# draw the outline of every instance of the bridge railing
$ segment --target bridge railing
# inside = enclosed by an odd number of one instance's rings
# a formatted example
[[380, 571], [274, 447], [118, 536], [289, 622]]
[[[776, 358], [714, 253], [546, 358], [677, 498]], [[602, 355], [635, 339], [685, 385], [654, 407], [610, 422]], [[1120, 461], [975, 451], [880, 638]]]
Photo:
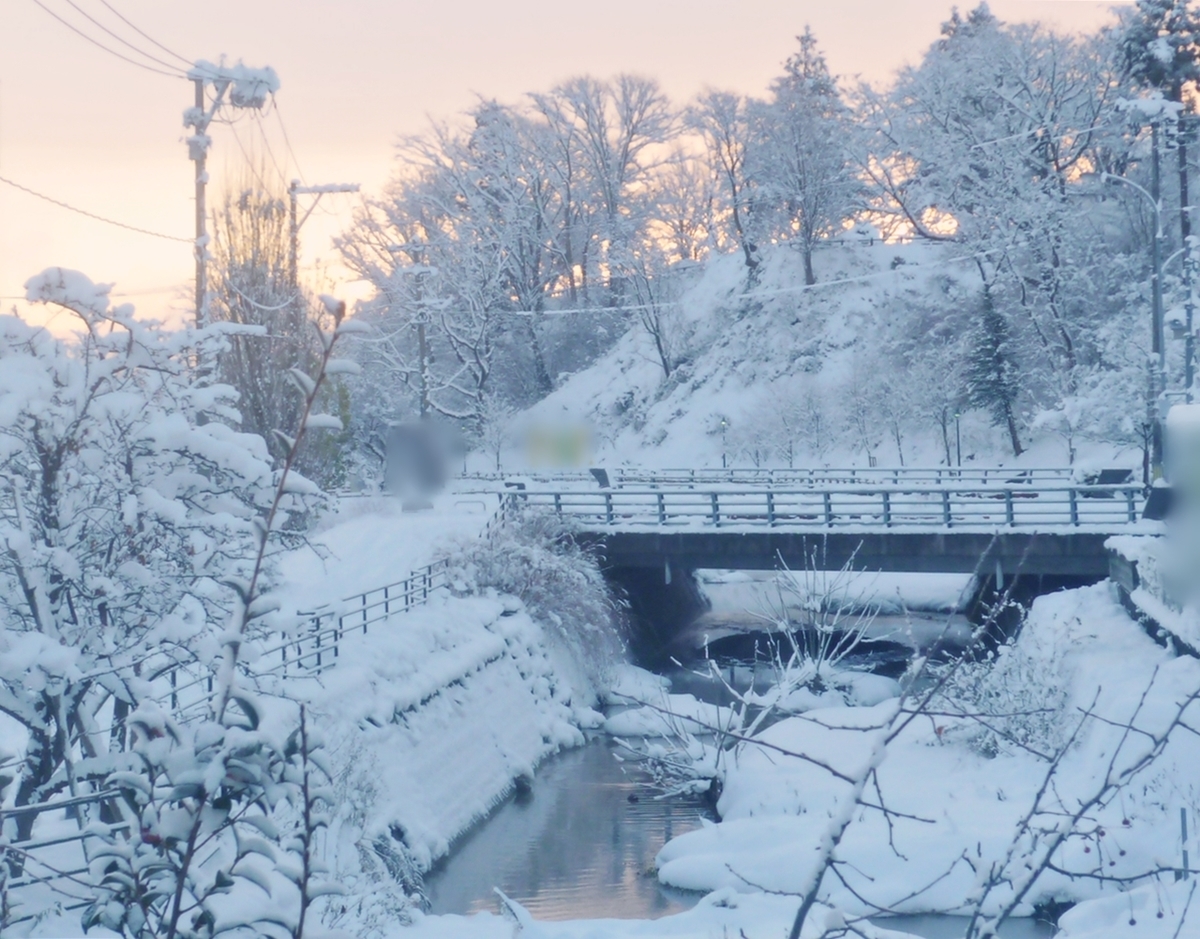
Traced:
[[[1075, 469], [1068, 467], [1035, 468], [937, 467], [787, 469], [783, 468], [742, 468], [671, 469], [644, 469], [618, 468], [606, 470], [609, 481], [613, 488], [673, 486], [780, 486], [787, 487], [878, 486], [1025, 487], [1045, 485], [1069, 486], [1080, 483]], [[515, 478], [534, 485], [597, 487], [597, 478], [589, 471], [568, 470], [559, 472], [499, 473], [471, 473], [462, 478], [491, 483], [512, 482]]]
[[1136, 522], [1143, 489], [1136, 485], [1080, 486], [1044, 486], [871, 488], [781, 489], [614, 489], [597, 491], [580, 489], [530, 490], [521, 494], [522, 504], [546, 508], [585, 526], [620, 527], [799, 527], [817, 528], [858, 527], [1069, 527], [1082, 526], [1123, 527]]

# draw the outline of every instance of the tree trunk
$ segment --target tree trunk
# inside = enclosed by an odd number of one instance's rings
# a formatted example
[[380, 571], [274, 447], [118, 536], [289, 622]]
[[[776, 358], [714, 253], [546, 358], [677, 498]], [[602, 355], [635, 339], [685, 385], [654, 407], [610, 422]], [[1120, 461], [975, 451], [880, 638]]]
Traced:
[[1020, 442], [1014, 416], [1010, 404], [1006, 403], [1004, 407], [1005, 418], [1015, 458], [1018, 457], [1025, 451]]

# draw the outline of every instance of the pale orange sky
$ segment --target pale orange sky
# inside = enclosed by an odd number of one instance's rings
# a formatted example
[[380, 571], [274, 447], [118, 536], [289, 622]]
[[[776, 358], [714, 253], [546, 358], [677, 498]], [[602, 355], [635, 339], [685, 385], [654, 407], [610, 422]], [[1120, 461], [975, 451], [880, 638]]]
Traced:
[[[450, 117], [469, 106], [477, 93], [509, 101], [581, 72], [605, 77], [625, 70], [654, 76], [679, 103], [707, 85], [761, 94], [807, 23], [812, 26], [835, 73], [880, 82], [917, 57], [934, 39], [952, 4], [935, 0], [610, 0], [594, 4], [552, 0], [421, 0], [209, 0], [201, 4], [170, 0], [108, 0], [109, 4], [158, 42], [183, 56], [272, 65], [280, 75], [279, 109], [307, 183], [358, 182], [375, 191], [387, 177], [397, 136], [422, 130], [429, 116]], [[183, 145], [182, 110], [191, 102], [191, 84], [138, 69], [98, 49], [70, 31], [30, 0], [0, 0], [0, 175], [84, 209], [142, 227], [186, 237], [192, 236], [192, 168]], [[149, 316], [187, 309], [192, 269], [190, 246], [129, 233], [78, 216], [0, 185], [0, 301], [7, 312], [26, 279], [51, 264], [81, 269], [96, 281], [113, 282]], [[1068, 30], [1090, 30], [1111, 18], [1112, 3], [1086, 0], [992, 0], [993, 13], [1006, 20], [1042, 20]], [[276, 176], [256, 121], [246, 118], [233, 130], [220, 126], [214, 133], [212, 194], [219, 194], [222, 177], [243, 161], [238, 144], [263, 156]], [[304, 231], [304, 264], [333, 263], [330, 239], [346, 219], [348, 198], [326, 197], [333, 212], [315, 212]], [[96, 19], [165, 60], [171, 57], [127, 29], [97, 0], [72, 0]], [[262, 121], [266, 138], [285, 178], [297, 175], [274, 114]], [[63, 0], [40, 2], [113, 48], [128, 52]]]

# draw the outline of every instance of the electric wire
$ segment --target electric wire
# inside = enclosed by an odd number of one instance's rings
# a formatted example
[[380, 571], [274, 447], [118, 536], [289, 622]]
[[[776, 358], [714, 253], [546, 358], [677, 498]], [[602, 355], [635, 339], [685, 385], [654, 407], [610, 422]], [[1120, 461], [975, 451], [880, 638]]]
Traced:
[[288, 180], [285, 172], [276, 158], [272, 148], [262, 120], [261, 114], [255, 111], [252, 115], [261, 136], [269, 157], [285, 188], [288, 186]]
[[285, 145], [302, 183], [307, 186], [308, 184], [307, 179], [302, 169], [290, 142], [290, 138], [283, 120], [281, 112], [277, 100], [273, 100], [273, 105], [272, 109], [280, 126]]
[[190, 67], [194, 66], [194, 62], [180, 55], [156, 40], [141, 29], [129, 20], [110, 4], [107, 0], [100, 0], [100, 3], [108, 9], [119, 19], [144, 38], [163, 51], [173, 56], [186, 64]]
[[125, 39], [93, 17], [73, 0], [63, 0], [70, 6], [78, 12], [86, 19], [108, 35], [133, 51], [155, 63], [169, 69], [179, 69], [173, 63], [165, 61], [147, 52]]
[[249, 152], [238, 134], [233, 122], [227, 122], [230, 131], [255, 181], [263, 193], [268, 193], [272, 190], [259, 171], [256, 161], [253, 160]]
[[23, 192], [67, 210], [98, 221], [137, 233], [167, 240], [193, 245], [194, 239], [167, 234], [143, 228], [125, 223], [81, 209], [32, 189], [0, 175], [0, 183], [4, 183]]
[[166, 71], [133, 59], [107, 46], [77, 27], [48, 7], [40, 0], [32, 0], [36, 5], [63, 25], [82, 38], [115, 57], [135, 66], [154, 73], [177, 79], [186, 77], [182, 70], [175, 72]]

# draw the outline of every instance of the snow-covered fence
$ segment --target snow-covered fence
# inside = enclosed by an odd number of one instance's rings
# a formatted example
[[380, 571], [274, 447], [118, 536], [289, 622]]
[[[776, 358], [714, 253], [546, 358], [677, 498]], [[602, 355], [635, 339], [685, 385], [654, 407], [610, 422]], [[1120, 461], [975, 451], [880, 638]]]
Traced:
[[[431, 597], [449, 586], [450, 558], [440, 558], [411, 572], [400, 580], [345, 597], [332, 608], [304, 612], [307, 628], [298, 634], [263, 644], [251, 650], [253, 661], [246, 664], [251, 676], [318, 675], [336, 663], [343, 639], [350, 635], [368, 633], [370, 628], [386, 621], [392, 616], [425, 605]], [[209, 670], [181, 664], [165, 670], [160, 679], [165, 686], [154, 700], [182, 720], [200, 714], [214, 695], [214, 674]], [[500, 504], [481, 532], [481, 539], [489, 540], [506, 524], [522, 499], [522, 492], [500, 493]]]
[[[10, 928], [40, 915], [44, 910], [61, 904], [67, 910], [81, 909], [93, 901], [85, 889], [89, 873], [85, 841], [90, 839], [98, 846], [105, 834], [129, 830], [130, 822], [123, 820], [105, 821], [104, 804], [120, 797], [119, 790], [111, 789], [79, 796], [0, 809], [0, 885], [8, 893], [10, 916], [0, 926]], [[114, 809], [110, 814], [111, 819], [120, 819], [120, 811]], [[21, 830], [29, 833], [19, 840], [12, 840]]]
[[[314, 675], [334, 665], [339, 655], [339, 646], [344, 636], [361, 631], [365, 635], [371, 626], [384, 622], [392, 616], [426, 604], [432, 595], [448, 586], [449, 559], [442, 558], [415, 570], [399, 581], [344, 598], [337, 610], [317, 611], [307, 614], [311, 627], [304, 635], [261, 651], [256, 671], [260, 674], [288, 674], [294, 671]], [[274, 664], [263, 664], [276, 658]]]
[[698, 527], [881, 528], [906, 527], [982, 528], [1013, 527], [1053, 528], [1091, 526], [1118, 530], [1139, 522], [1141, 485], [1052, 486], [890, 487], [697, 489], [683, 483], [674, 489], [660, 488], [589, 490], [581, 489], [529, 490], [522, 493], [523, 503], [544, 508], [585, 525], [620, 526]]

